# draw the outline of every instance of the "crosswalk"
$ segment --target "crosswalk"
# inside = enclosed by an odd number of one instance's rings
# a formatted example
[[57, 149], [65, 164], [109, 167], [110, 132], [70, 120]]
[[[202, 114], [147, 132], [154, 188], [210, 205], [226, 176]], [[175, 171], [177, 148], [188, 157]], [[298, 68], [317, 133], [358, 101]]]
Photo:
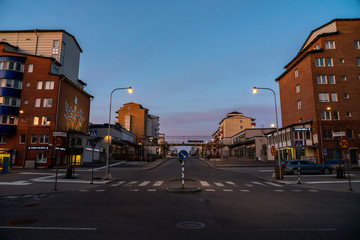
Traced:
[[[241, 182], [227, 181], [209, 181], [201, 180], [199, 181], [195, 181], [197, 185], [201, 188], [203, 192], [208, 192], [208, 193], [221, 191], [227, 193], [235, 192], [248, 193], [255, 191], [260, 188], [266, 188], [271, 190], [271, 191], [280, 193], [283, 192], [288, 192], [290, 191], [295, 193], [298, 192], [318, 192], [317, 190], [305, 189], [293, 189], [285, 187], [286, 186], [275, 182], [265, 181], [264, 182], [258, 181]], [[169, 185], [171, 181], [160, 180], [150, 181], [149, 180], [143, 181], [133, 180], [135, 181], [119, 181], [113, 182], [109, 188], [98, 189], [94, 192], [115, 191], [118, 189], [133, 192], [151, 192], [164, 191]], [[87, 192], [92, 190], [85, 189], [78, 192]]]

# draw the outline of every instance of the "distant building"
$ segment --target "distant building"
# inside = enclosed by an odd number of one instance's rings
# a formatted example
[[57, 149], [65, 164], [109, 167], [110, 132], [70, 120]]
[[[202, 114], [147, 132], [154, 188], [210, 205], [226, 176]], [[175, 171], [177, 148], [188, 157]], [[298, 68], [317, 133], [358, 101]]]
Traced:
[[222, 156], [229, 156], [229, 149], [227, 146], [232, 144], [232, 137], [236, 134], [248, 128], [253, 128], [255, 125], [254, 121], [256, 120], [253, 118], [244, 116], [243, 113], [236, 112], [232, 112], [227, 114], [225, 118], [219, 123], [219, 127], [218, 129], [212, 136], [215, 142], [217, 142], [219, 146], [222, 150]]
[[[0, 146], [1, 156], [11, 156], [11, 165], [19, 167], [29, 166], [34, 167], [50, 167], [55, 165], [57, 151], [53, 148], [62, 141], [55, 140], [58, 136], [54, 136], [54, 132], [66, 133], [67, 137], [63, 138], [61, 146], [66, 151], [61, 151], [60, 165], [66, 165], [71, 161], [75, 164], [82, 164], [88, 128], [91, 95], [82, 89], [86, 84], [77, 79], [78, 75], [79, 57], [81, 50], [73, 36], [62, 30], [35, 30], [33, 31], [0, 31], [0, 90]], [[59, 41], [57, 46], [53, 41]]]
[[[300, 157], [307, 157], [314, 156], [319, 163], [328, 160], [333, 162], [344, 158], [344, 151], [338, 145], [339, 136], [346, 138], [351, 142], [349, 150], [351, 163], [358, 164], [360, 139], [360, 56], [360, 18], [355, 19], [335, 19], [312, 31], [298, 53], [285, 67], [285, 72], [276, 79], [279, 84], [283, 128], [298, 123], [306, 123], [310, 121], [310, 136], [306, 135], [312, 140], [313, 144], [305, 149]], [[282, 153], [289, 152], [288, 148], [294, 148], [295, 141], [291, 141], [291, 146], [287, 145], [281, 146], [280, 152], [282, 159], [288, 159], [295, 156]]]

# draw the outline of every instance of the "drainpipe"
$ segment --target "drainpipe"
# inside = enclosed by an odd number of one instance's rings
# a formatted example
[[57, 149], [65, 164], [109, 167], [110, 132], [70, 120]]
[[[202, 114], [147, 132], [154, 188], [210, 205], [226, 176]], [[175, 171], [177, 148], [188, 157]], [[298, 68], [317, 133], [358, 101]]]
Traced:
[[56, 132], [58, 127], [58, 122], [59, 106], [61, 104], [59, 104], [61, 89], [61, 85], [62, 81], [66, 78], [65, 77], [64, 75], [59, 81], [58, 90], [57, 100], [56, 113], [55, 123], [55, 127], [54, 131]]
[[35, 29], [36, 39], [35, 53], [34, 55], [37, 55], [38, 45], [39, 36], [37, 32], [37, 29]]

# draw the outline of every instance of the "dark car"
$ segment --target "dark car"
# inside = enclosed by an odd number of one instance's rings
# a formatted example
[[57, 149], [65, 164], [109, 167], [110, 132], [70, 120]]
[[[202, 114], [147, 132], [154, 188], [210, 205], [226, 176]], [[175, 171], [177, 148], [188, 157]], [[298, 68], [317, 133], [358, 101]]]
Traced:
[[287, 174], [298, 174], [298, 162], [300, 162], [300, 171], [302, 174], [305, 173], [318, 173], [329, 174], [332, 172], [332, 168], [330, 165], [324, 164], [317, 164], [311, 161], [307, 160], [291, 160], [289, 161], [283, 162], [282, 165], [284, 169], [284, 173]]

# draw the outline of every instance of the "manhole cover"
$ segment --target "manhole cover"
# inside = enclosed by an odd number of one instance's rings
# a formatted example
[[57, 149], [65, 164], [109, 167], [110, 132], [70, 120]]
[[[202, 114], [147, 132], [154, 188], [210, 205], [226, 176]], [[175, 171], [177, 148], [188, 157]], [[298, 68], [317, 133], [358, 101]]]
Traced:
[[35, 219], [19, 219], [15, 220], [9, 221], [5, 223], [5, 226], [13, 226], [24, 225], [29, 224], [36, 223], [39, 221]]
[[205, 226], [205, 224], [199, 222], [195, 222], [187, 221], [185, 222], [181, 222], [176, 224], [176, 225], [178, 228], [187, 229], [192, 229], [192, 230], [204, 228]]

